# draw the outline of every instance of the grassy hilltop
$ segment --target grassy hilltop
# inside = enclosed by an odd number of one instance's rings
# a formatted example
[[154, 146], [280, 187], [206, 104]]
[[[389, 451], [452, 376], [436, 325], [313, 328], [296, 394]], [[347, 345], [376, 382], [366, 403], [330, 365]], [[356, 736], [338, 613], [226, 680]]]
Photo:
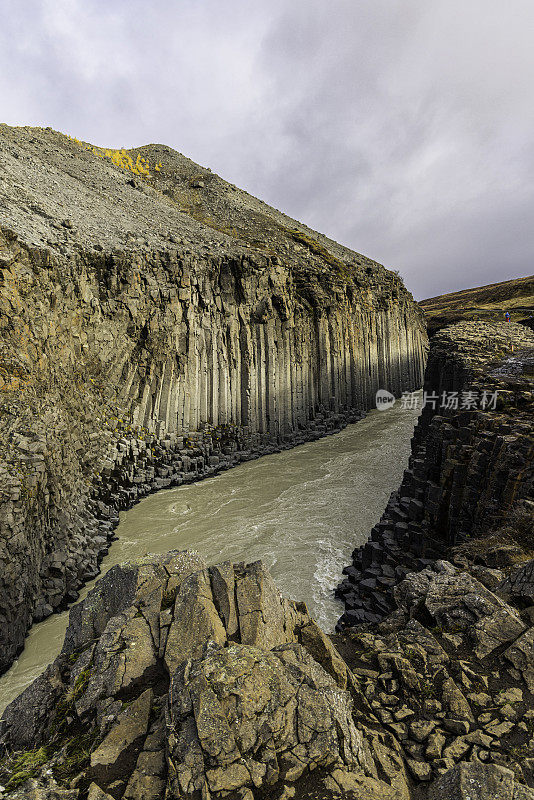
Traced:
[[503, 321], [505, 312], [509, 311], [512, 321], [528, 324], [530, 328], [534, 326], [534, 275], [498, 283], [491, 284], [442, 295], [424, 300], [420, 303], [426, 315], [430, 334], [450, 324], [465, 320], [479, 320], [487, 322], [496, 322]]

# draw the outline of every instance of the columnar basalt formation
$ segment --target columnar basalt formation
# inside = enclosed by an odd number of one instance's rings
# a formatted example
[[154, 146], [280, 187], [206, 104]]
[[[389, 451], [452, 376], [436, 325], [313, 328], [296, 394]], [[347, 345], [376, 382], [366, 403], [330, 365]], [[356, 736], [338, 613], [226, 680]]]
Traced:
[[22, 645], [28, 626], [75, 598], [80, 584], [97, 573], [99, 557], [106, 551], [119, 511], [150, 491], [201, 477], [249, 458], [333, 431], [371, 407], [378, 387], [398, 394], [421, 385], [426, 338], [420, 313], [398, 276], [281, 214], [166, 147], [153, 145], [125, 154], [96, 150], [49, 130], [0, 127], [0, 521], [0, 671], [8, 666]]
[[448, 555], [456, 545], [490, 567], [504, 566], [523, 552], [534, 551], [534, 448], [533, 425], [534, 399], [534, 334], [522, 325], [464, 322], [439, 332], [432, 338], [425, 378], [424, 391], [428, 399], [414, 433], [410, 462], [399, 490], [393, 494], [380, 522], [375, 526], [367, 543], [353, 552], [353, 563], [344, 570], [346, 577], [337, 589], [347, 608], [338, 627], [377, 621], [395, 607], [392, 590], [410, 571], [425, 568], [437, 557]]
[[[428, 394], [457, 392], [497, 394], [496, 408], [426, 409], [415, 434], [411, 464], [371, 541], [356, 556], [343, 589], [348, 603], [372, 600], [363, 618], [349, 605], [342, 632], [329, 639], [309, 616], [305, 605], [282, 598], [261, 564], [222, 564], [208, 568], [196, 553], [173, 552], [113, 568], [72, 611], [63, 649], [53, 664], [7, 708], [0, 723], [0, 781], [9, 800], [162, 800], [166, 797], [197, 800], [474, 800], [534, 800], [534, 562], [532, 555], [532, 375], [534, 338], [524, 329], [461, 325], [434, 338], [426, 378]], [[197, 441], [187, 466], [198, 471], [201, 450], [213, 432], [207, 429]], [[170, 464], [175, 444], [170, 436], [161, 445]], [[120, 445], [123, 469], [136, 454]]]

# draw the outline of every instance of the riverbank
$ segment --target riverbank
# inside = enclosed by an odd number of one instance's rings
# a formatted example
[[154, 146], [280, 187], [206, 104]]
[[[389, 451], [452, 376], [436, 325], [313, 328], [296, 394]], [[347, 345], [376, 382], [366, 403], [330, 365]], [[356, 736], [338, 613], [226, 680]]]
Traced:
[[[369, 622], [375, 623], [395, 609], [394, 589], [409, 573], [431, 565], [436, 558], [466, 557], [490, 568], [509, 566], [534, 550], [534, 540], [529, 530], [533, 516], [533, 462], [534, 334], [520, 324], [499, 325], [469, 322], [460, 323], [437, 334], [432, 338], [423, 394], [434, 399], [425, 405], [414, 433], [410, 462], [400, 487], [392, 496], [382, 517], [365, 545], [356, 549], [336, 594], [345, 601], [346, 610], [337, 629]], [[471, 407], [461, 407], [466, 398]], [[444, 398], [452, 407], [443, 407]]]
[[[78, 599], [80, 588], [98, 576], [102, 559], [108, 553], [115, 536], [114, 530], [119, 523], [119, 513], [132, 507], [143, 498], [159, 490], [192, 483], [262, 456], [283, 451], [337, 432], [363, 418], [364, 412], [354, 409], [336, 412], [318, 407], [312, 419], [300, 425], [298, 429], [284, 434], [257, 433], [231, 425], [217, 427], [205, 425], [202, 430], [183, 436], [169, 434], [163, 437], [123, 425], [117, 420], [112, 438], [106, 437], [106, 455], [99, 473], [93, 477], [91, 491], [83, 496], [77, 514], [77, 526], [74, 533], [69, 532], [69, 542], [49, 542], [47, 552], [40, 554], [40, 589], [36, 590], [33, 613], [26, 619], [28, 627], [67, 607]], [[25, 645], [20, 631], [26, 631], [25, 615], [18, 618], [14, 612], [10, 617], [12, 625], [0, 630], [0, 674], [6, 671]], [[46, 501], [47, 491], [37, 492], [30, 498], [21, 496], [18, 476], [11, 485], [8, 480], [5, 490], [12, 497], [3, 510], [9, 513], [6, 519], [16, 522], [20, 517], [17, 508], [28, 503]], [[24, 450], [31, 450], [32, 468], [38, 458], [40, 480], [46, 484], [48, 474], [43, 470], [42, 440], [29, 441], [24, 444], [18, 443]], [[14, 594], [16, 586], [4, 581], [4, 591]], [[19, 633], [12, 639], [13, 630]]]
[[[361, 687], [382, 727], [396, 738], [417, 791], [414, 796], [436, 798], [467, 799], [471, 783], [480, 798], [534, 798], [534, 792], [513, 782], [534, 787], [534, 417], [534, 335], [522, 326], [461, 323], [433, 336], [423, 392], [437, 398], [436, 408], [425, 407], [415, 430], [409, 467], [367, 543], [356, 549], [337, 592], [347, 607], [332, 639], [354, 673], [361, 675]], [[443, 393], [448, 397], [476, 399], [472, 408], [439, 408]], [[489, 401], [486, 409], [480, 406], [483, 396]]]
[[[338, 432], [363, 418], [365, 414], [354, 409], [333, 413], [319, 408], [314, 418], [297, 430], [281, 435], [252, 433], [232, 425], [217, 427], [205, 425], [203, 430], [183, 436], [169, 435], [162, 439], [144, 432], [123, 433], [108, 450], [105, 464], [87, 506], [87, 512], [98, 522], [98, 529], [90, 541], [91, 561], [96, 563], [92, 571], [85, 572], [79, 579], [79, 587], [83, 581], [94, 579], [99, 572], [99, 565], [115, 537], [113, 531], [119, 523], [119, 513], [129, 509], [145, 497], [155, 492], [196, 482], [263, 456], [284, 451]], [[62, 597], [65, 582], [69, 581], [72, 573], [67, 562], [70, 554], [56, 550], [50, 557], [55, 576], [52, 580], [52, 603], [38, 602], [32, 621], [38, 621], [65, 607], [63, 601], [54, 607], [53, 600]], [[72, 590], [63, 597], [68, 602], [75, 600], [76, 590]]]
[[[168, 792], [185, 800], [534, 800], [534, 563], [531, 548], [534, 335], [514, 327], [462, 325], [434, 337], [424, 388], [439, 397], [442, 391], [497, 393], [495, 408], [425, 410], [414, 435], [411, 461], [393, 507], [405, 516], [393, 521], [391, 537], [372, 542], [377, 565], [398, 554], [400, 540], [409, 553], [409, 538], [413, 537], [416, 558], [442, 549], [451, 560], [430, 558], [425, 568], [399, 575], [393, 586], [380, 585], [379, 571], [373, 591], [378, 597], [394, 598], [395, 608], [329, 639], [310, 617], [304, 604], [280, 596], [261, 563], [206, 566], [196, 554], [174, 552], [114, 568], [95, 587], [85, 602], [72, 609], [61, 656], [6, 710], [0, 728], [0, 776], [14, 798], [40, 798], [40, 800], [161, 800]], [[384, 549], [397, 541], [397, 554]]]
[[396, 395], [421, 386], [427, 340], [422, 313], [396, 274], [276, 211], [164, 145], [142, 147], [143, 158], [160, 169], [134, 175], [107, 155], [49, 129], [0, 126], [0, 155], [3, 166], [0, 209], [0, 672], [13, 661], [31, 624], [74, 600], [82, 584], [94, 576], [119, 511], [142, 493], [144, 485], [159, 488], [196, 473], [208, 473], [237, 452], [252, 455], [301, 439], [328, 418], [373, 408], [376, 390], [386, 388]]
[[[117, 538], [100, 565], [103, 574], [115, 565], [152, 553], [164, 553], [173, 548], [196, 550], [210, 565], [221, 561], [262, 560], [285, 595], [306, 601], [312, 615], [325, 631], [332, 631], [343, 606], [332, 596], [340, 571], [352, 551], [356, 540], [364, 542], [370, 528], [379, 516], [391, 491], [400, 481], [407, 462], [416, 414], [398, 408], [390, 415], [375, 411], [336, 434], [281, 452], [243, 463], [205, 479], [148, 495], [130, 510], [120, 512], [120, 522], [114, 533]], [[0, 679], [0, 713], [60, 653], [69, 613], [65, 611], [34, 625], [25, 641], [25, 648], [11, 667]], [[82, 600], [93, 585], [94, 580], [81, 591]]]

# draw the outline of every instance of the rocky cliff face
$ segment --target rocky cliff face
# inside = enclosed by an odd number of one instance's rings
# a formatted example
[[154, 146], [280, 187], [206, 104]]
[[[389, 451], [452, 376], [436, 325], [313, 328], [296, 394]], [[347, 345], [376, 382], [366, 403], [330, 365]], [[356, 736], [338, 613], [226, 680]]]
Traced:
[[[305, 605], [282, 599], [261, 564], [222, 564], [208, 569], [196, 554], [174, 552], [112, 569], [82, 603], [73, 608], [61, 656], [6, 710], [0, 726], [0, 791], [14, 800], [161, 800], [166, 796], [192, 800], [468, 800], [532, 800], [534, 794], [534, 562], [532, 558], [532, 334], [515, 326], [506, 329], [463, 325], [434, 338], [426, 378], [427, 392], [499, 390], [496, 409], [426, 410], [416, 432], [409, 470], [369, 543], [356, 553], [343, 587], [348, 609], [341, 632], [330, 640], [309, 617]], [[452, 560], [435, 559], [441, 550]]]
[[381, 266], [300, 225], [166, 147], [151, 145], [129, 153], [98, 150], [48, 130], [0, 127], [0, 549], [0, 671], [8, 666], [21, 646], [28, 626], [76, 597], [80, 584], [97, 573], [99, 559], [106, 550], [118, 512], [151, 490], [192, 480], [243, 460], [338, 428], [371, 406], [379, 386], [398, 393], [421, 385], [426, 337], [419, 312], [399, 279]]
[[533, 420], [534, 398], [534, 335], [522, 326], [468, 322], [451, 327], [432, 337], [424, 387], [428, 400], [414, 434], [410, 462], [399, 490], [395, 492], [366, 545], [356, 549], [338, 591], [346, 606], [335, 641], [354, 673], [368, 677], [364, 693], [382, 724], [398, 738], [411, 776], [429, 787], [428, 798], [466, 799], [531, 796], [522, 783], [534, 785], [533, 693], [534, 689], [534, 459]]
[[464, 322], [439, 332], [432, 338], [423, 391], [429, 397], [414, 433], [410, 462], [399, 490], [393, 494], [380, 522], [375, 526], [367, 543], [353, 552], [353, 563], [344, 570], [346, 577], [337, 590], [347, 606], [339, 626], [376, 622], [394, 608], [392, 590], [410, 571], [424, 568], [436, 557], [450, 556], [451, 548], [459, 547], [457, 556], [492, 568], [506, 566], [534, 551], [534, 442], [532, 425], [534, 405], [534, 334], [522, 325]]

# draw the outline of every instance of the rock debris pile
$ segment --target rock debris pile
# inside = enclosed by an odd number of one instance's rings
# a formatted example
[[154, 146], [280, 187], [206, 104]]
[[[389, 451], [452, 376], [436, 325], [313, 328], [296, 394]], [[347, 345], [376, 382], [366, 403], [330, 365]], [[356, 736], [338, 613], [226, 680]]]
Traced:
[[283, 599], [259, 561], [250, 565], [225, 563], [208, 569], [196, 553], [175, 551], [111, 569], [81, 604], [74, 606], [61, 655], [6, 711], [0, 726], [0, 779], [9, 798], [35, 800], [159, 800], [165, 797], [215, 800], [318, 799], [387, 800], [493, 800], [506, 795], [513, 800], [534, 799], [534, 707], [534, 653], [533, 560], [515, 569], [492, 591], [468, 572], [443, 561], [405, 578], [395, 589], [396, 610], [377, 626], [349, 631], [330, 640], [309, 616], [304, 604]]

